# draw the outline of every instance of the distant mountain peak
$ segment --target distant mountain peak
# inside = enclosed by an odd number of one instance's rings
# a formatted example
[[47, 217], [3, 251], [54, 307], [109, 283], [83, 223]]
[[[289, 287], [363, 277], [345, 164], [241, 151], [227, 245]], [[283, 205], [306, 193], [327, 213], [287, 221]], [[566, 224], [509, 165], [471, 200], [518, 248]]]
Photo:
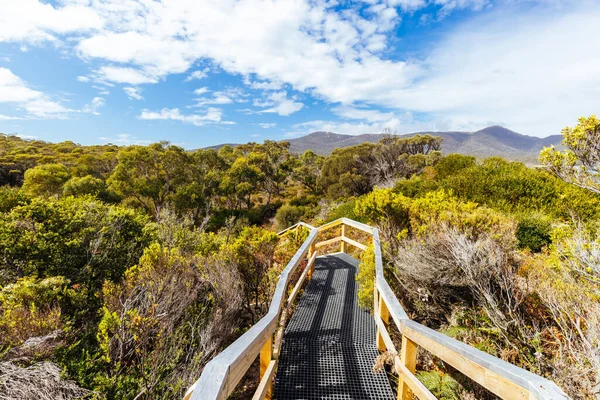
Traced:
[[[442, 153], [447, 154], [456, 153], [475, 156], [481, 158], [493, 156], [500, 156], [510, 160], [514, 160], [532, 163], [536, 163], [540, 151], [543, 147], [553, 145], [561, 149], [562, 135], [554, 135], [543, 138], [534, 137], [521, 134], [499, 125], [493, 125], [474, 132], [449, 131], [431, 132], [418, 132], [396, 136], [407, 138], [418, 134], [423, 135], [427, 134], [441, 137], [443, 139], [442, 146]], [[343, 134], [325, 131], [316, 131], [304, 136], [287, 140], [290, 144], [290, 151], [299, 154], [309, 150], [321, 155], [329, 155], [334, 149], [358, 145], [364, 143], [375, 143], [390, 135], [380, 133], [355, 135]], [[218, 149], [224, 145], [210, 146], [210, 148]]]
[[[457, 153], [480, 157], [499, 156], [515, 160], [535, 162], [541, 148], [552, 144], [560, 146], [561, 135], [544, 138], [540, 138], [524, 135], [513, 131], [500, 125], [493, 125], [474, 132], [451, 131], [447, 132], [417, 132], [397, 136], [402, 137], [409, 137], [419, 134], [428, 134], [443, 137], [442, 150], [444, 154]], [[368, 142], [374, 143], [389, 135], [383, 134], [371, 134], [351, 135], [322, 131], [317, 131], [304, 136], [288, 140], [290, 144], [290, 152], [301, 153], [307, 150], [311, 150], [317, 154], [326, 155], [330, 153], [336, 148], [348, 147]]]

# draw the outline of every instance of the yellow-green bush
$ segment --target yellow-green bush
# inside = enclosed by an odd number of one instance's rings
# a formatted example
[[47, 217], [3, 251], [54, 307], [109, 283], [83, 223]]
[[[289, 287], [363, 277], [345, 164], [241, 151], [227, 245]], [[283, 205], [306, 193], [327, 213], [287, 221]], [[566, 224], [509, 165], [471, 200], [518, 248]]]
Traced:
[[68, 282], [64, 277], [56, 276], [51, 278], [37, 279], [33, 277], [23, 277], [13, 284], [5, 286], [0, 292], [0, 346], [10, 346], [19, 345], [28, 338], [47, 334], [55, 330], [65, 328], [61, 316], [60, 299], [64, 296]]
[[375, 253], [373, 243], [367, 247], [367, 249], [360, 254], [360, 262], [356, 278], [359, 286], [358, 297], [359, 305], [364, 308], [373, 309], [374, 293], [374, 286], [376, 274]]

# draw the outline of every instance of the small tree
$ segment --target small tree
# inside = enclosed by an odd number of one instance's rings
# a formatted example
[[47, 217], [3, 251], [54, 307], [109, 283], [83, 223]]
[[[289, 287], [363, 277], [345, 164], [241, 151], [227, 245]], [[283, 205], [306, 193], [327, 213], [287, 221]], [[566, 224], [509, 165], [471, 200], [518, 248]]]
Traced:
[[252, 317], [253, 324], [257, 316], [257, 309], [260, 309], [265, 298], [267, 284], [266, 279], [267, 273], [273, 265], [273, 260], [276, 248], [279, 241], [279, 237], [276, 233], [257, 227], [246, 227], [242, 231], [238, 238], [233, 243], [232, 248], [234, 255], [243, 283], [245, 296], [244, 305]]
[[46, 164], [37, 166], [26, 171], [24, 177], [24, 183], [22, 188], [23, 192], [32, 197], [58, 197], [62, 192], [63, 185], [69, 180], [70, 176], [69, 170], [63, 164]]
[[564, 138], [562, 143], [567, 149], [561, 152], [553, 147], [555, 146], [544, 148], [540, 154], [540, 161], [545, 165], [557, 176], [561, 179], [567, 182], [600, 194], [600, 121], [594, 114], [589, 117], [581, 117], [578, 124], [573, 128], [567, 127], [562, 130]]

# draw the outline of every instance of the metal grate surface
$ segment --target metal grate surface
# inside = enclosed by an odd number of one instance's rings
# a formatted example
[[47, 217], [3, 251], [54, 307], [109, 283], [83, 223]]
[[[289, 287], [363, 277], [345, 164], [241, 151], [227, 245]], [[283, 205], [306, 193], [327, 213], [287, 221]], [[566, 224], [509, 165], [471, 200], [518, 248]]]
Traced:
[[376, 325], [370, 313], [360, 308], [357, 301], [357, 286], [355, 279], [358, 261], [345, 254], [340, 253], [317, 258], [314, 273], [286, 329], [275, 381], [274, 400], [350, 400], [393, 399], [393, 394], [385, 372], [375, 374], [372, 369], [375, 358], [379, 355], [376, 345]]

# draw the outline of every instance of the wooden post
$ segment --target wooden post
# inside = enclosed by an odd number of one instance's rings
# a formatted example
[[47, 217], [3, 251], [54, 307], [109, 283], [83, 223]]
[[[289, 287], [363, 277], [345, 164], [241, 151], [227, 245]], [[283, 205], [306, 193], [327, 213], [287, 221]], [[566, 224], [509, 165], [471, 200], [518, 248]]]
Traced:
[[[381, 319], [387, 328], [389, 321], [389, 311], [387, 306], [384, 301], [382, 296], [378, 296], [378, 303], [377, 314]], [[380, 352], [385, 352], [387, 349], [387, 347], [380, 332], [379, 327], [377, 330], [377, 347]], [[375, 290], [376, 294], [377, 292], [376, 288]]]
[[[308, 255], [308, 259], [310, 260], [316, 251], [315, 243], [313, 242], [310, 247], [309, 250]], [[307, 277], [309, 281], [311, 279], [314, 271], [314, 264], [317, 262], [315, 261], [310, 267]]]
[[376, 283], [376, 281], [375, 279], [374, 286], [374, 301], [373, 306], [374, 314], [376, 315], [380, 315], [378, 314], [379, 310], [378, 311], [379, 304], [378, 295], [378, 291]]
[[[402, 345], [401, 352], [400, 356], [401, 362], [410, 372], [414, 374], [416, 367], [417, 348], [417, 344], [403, 335], [402, 340]], [[398, 393], [397, 400], [412, 400], [412, 392], [401, 375], [400, 374], [398, 384]]]
[[[270, 335], [267, 340], [260, 352], [260, 379], [262, 379], [272, 359], [273, 355], [273, 335]], [[267, 392], [265, 399], [271, 399], [272, 388], [270, 387]]]
[[[344, 224], [342, 224], [341, 229], [341, 234], [342, 238], [346, 237], [346, 225]], [[346, 252], [346, 242], [342, 240], [341, 243], [341, 252], [344, 253]]]

